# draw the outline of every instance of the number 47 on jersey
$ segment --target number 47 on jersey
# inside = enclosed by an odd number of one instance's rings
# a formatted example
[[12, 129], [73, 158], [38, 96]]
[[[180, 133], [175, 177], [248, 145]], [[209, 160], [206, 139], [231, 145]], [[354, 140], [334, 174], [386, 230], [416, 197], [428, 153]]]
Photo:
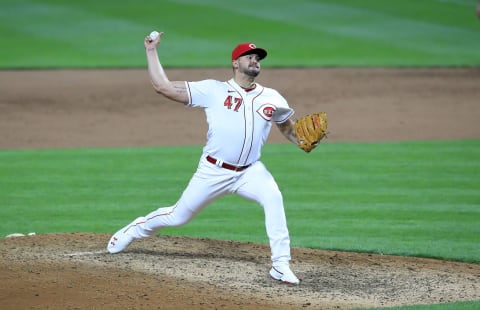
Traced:
[[233, 110], [237, 112], [238, 112], [239, 109], [243, 102], [242, 98], [238, 98], [231, 96], [227, 96], [227, 97], [224, 102], [224, 106], [228, 108], [227, 109], [231, 110], [232, 108], [232, 106], [234, 106]]

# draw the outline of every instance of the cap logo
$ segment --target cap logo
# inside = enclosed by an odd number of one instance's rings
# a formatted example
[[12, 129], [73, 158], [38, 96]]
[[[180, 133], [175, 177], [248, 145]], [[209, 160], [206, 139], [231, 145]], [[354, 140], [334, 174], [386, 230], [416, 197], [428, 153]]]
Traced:
[[256, 47], [256, 45], [252, 43], [250, 43], [249, 46], [250, 49], [255, 49]]

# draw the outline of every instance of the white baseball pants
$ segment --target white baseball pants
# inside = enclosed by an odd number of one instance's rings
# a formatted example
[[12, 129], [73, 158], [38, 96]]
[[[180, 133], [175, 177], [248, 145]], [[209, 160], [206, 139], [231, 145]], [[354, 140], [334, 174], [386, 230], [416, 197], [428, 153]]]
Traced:
[[127, 233], [137, 238], [148, 237], [165, 227], [179, 226], [187, 223], [198, 213], [211, 202], [222, 195], [231, 194], [237, 194], [245, 198], [258, 202], [264, 208], [266, 230], [270, 245], [272, 254], [271, 258], [274, 265], [290, 262], [290, 241], [283, 204], [283, 197], [274, 179], [262, 162], [258, 161], [245, 170], [238, 172], [219, 167], [209, 162], [202, 156], [196, 171], [182, 195], [175, 205], [158, 209], [143, 217], [136, 219], [129, 228]]

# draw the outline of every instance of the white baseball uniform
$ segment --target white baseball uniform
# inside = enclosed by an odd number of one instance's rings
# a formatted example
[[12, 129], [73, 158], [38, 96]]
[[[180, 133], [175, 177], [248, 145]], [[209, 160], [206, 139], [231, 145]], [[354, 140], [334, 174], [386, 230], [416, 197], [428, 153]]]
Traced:
[[288, 105], [287, 101], [275, 90], [264, 87], [257, 83], [254, 89], [246, 91], [232, 79], [225, 82], [210, 80], [185, 83], [189, 93], [189, 102], [187, 106], [204, 108], [208, 125], [207, 142], [205, 146], [196, 171], [182, 195], [175, 205], [158, 209], [143, 217], [136, 219], [131, 225], [127, 226], [124, 232], [136, 238], [151, 236], [161, 228], [186, 224], [211, 201], [225, 194], [236, 194], [259, 203], [264, 208], [266, 230], [269, 238], [273, 263], [287, 263], [290, 259], [290, 242], [284, 210], [282, 195], [273, 177], [260, 161], [261, 149], [267, 139], [273, 122], [282, 123], [292, 116], [294, 112]]

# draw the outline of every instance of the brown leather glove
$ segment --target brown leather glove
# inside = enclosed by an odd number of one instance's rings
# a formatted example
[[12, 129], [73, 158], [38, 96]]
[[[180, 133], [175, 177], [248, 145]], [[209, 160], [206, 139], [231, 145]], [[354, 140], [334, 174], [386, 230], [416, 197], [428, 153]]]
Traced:
[[296, 121], [294, 125], [296, 136], [298, 146], [303, 150], [308, 153], [315, 148], [326, 135], [327, 131], [327, 116], [325, 112], [316, 112], [318, 113], [309, 114]]

